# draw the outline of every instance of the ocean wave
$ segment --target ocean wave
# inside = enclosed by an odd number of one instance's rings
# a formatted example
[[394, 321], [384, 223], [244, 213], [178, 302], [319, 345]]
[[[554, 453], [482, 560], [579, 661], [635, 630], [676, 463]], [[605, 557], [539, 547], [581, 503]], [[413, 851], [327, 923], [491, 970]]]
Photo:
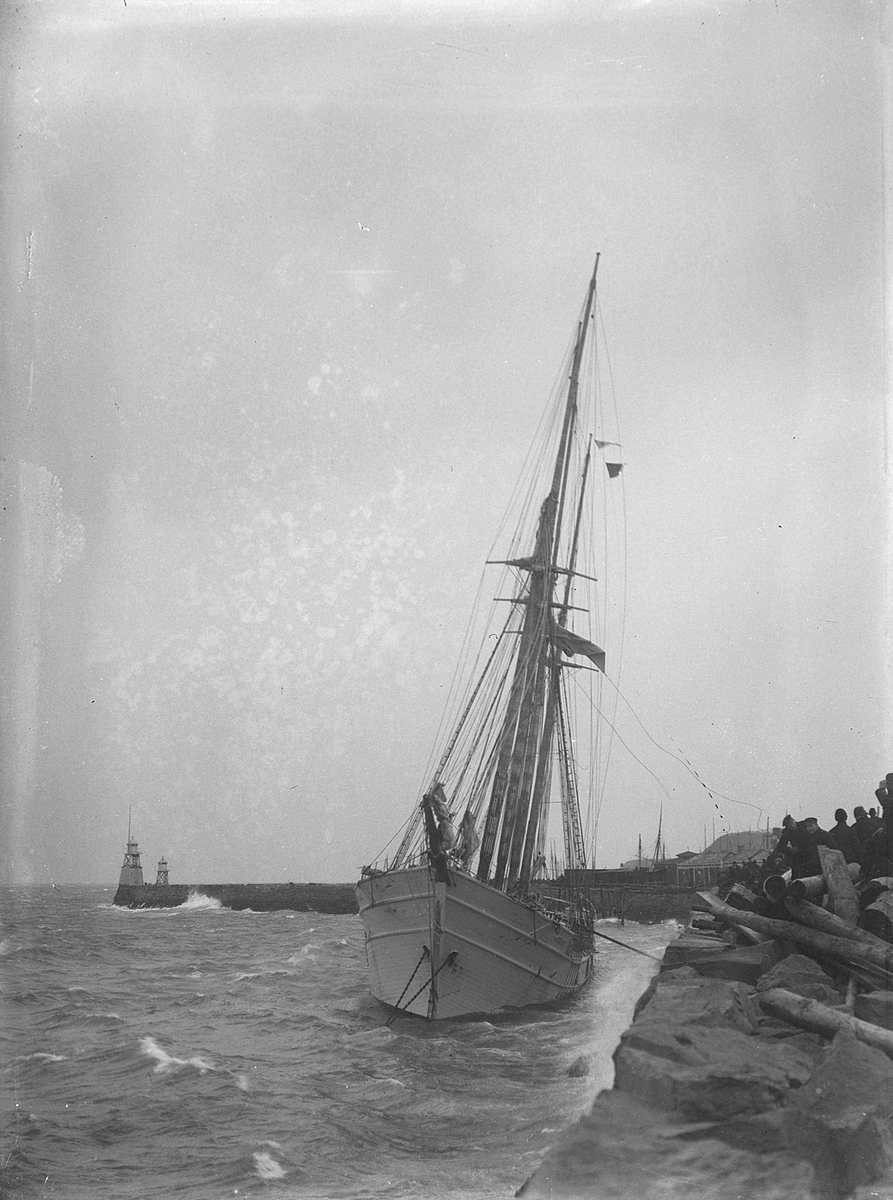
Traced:
[[216, 1066], [197, 1055], [184, 1059], [171, 1055], [160, 1046], [153, 1037], [149, 1036], [140, 1039], [140, 1049], [143, 1054], [157, 1060], [156, 1065], [153, 1069], [154, 1073], [161, 1074], [171, 1073], [185, 1067], [192, 1067], [203, 1075], [209, 1072], [218, 1071]]
[[268, 1181], [284, 1178], [287, 1173], [285, 1169], [273, 1156], [267, 1149], [253, 1152], [253, 1159], [255, 1166], [255, 1173], [261, 1180]]
[[[0, 1044], [6, 1066], [3, 1087], [16, 1080], [19, 1101], [14, 1144], [0, 1156], [0, 1192], [35, 1197], [53, 1192], [71, 1200], [143, 1200], [148, 1194], [190, 1200], [268, 1192], [355, 1200], [401, 1196], [460, 1200], [509, 1198], [528, 1174], [528, 1156], [541, 1153], [553, 1130], [575, 1118], [596, 1086], [609, 1086], [613, 1045], [628, 1017], [655, 964], [615, 946], [602, 953], [593, 988], [561, 1012], [433, 1024], [408, 1015], [386, 1028], [387, 1010], [369, 994], [361, 929], [355, 915], [283, 914], [288, 929], [272, 918], [244, 923], [197, 896], [198, 915], [172, 916], [184, 910], [113, 910], [137, 919], [123, 926], [96, 909], [103, 892], [86, 888], [62, 902], [54, 892], [41, 910], [1, 928], [9, 944], [47, 945], [50, 950], [0, 960], [14, 998]], [[656, 954], [672, 931], [627, 925], [623, 940]], [[594, 1059], [589, 1075], [568, 1079], [568, 1065], [584, 1054]], [[32, 1127], [23, 1116], [31, 1110], [40, 1118]], [[31, 1158], [15, 1157], [24, 1144]]]
[[281, 968], [269, 968], [271, 969], [248, 972], [237, 972], [234, 978], [238, 981], [260, 979], [270, 979], [283, 976], [293, 978], [295, 973]]
[[301, 950], [291, 955], [286, 961], [289, 965], [297, 965], [307, 958], [314, 962], [317, 961], [315, 953], [321, 950], [321, 944], [310, 943], [301, 948]]

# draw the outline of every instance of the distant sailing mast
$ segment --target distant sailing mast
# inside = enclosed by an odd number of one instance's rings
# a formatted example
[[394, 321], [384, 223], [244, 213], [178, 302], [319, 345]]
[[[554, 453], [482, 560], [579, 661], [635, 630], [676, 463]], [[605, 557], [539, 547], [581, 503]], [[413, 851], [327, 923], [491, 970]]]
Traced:
[[127, 848], [119, 880], [119, 886], [142, 886], [144, 881], [138, 845], [131, 835], [131, 828], [132, 806], [130, 807], [128, 821], [128, 835]]

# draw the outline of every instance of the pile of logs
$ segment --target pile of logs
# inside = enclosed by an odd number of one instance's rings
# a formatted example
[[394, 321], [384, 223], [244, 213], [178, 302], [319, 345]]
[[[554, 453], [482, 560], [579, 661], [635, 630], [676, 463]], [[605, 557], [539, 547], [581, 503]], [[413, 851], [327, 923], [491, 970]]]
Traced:
[[[694, 917], [693, 926], [720, 932], [725, 939], [752, 943], [775, 939], [792, 944], [798, 953], [812, 957], [830, 973], [847, 981], [845, 1004], [834, 1008], [780, 988], [761, 994], [761, 1005], [778, 1018], [827, 1037], [842, 1029], [849, 1029], [860, 1040], [893, 1056], [893, 878], [873, 880], [856, 888], [857, 864], [847, 865], [840, 851], [820, 846], [821, 876], [791, 880], [788, 876], [770, 876], [764, 883], [762, 897], [736, 886], [723, 901], [711, 893], [699, 893], [694, 908], [706, 916]], [[854, 1014], [860, 1011], [875, 1018], [866, 1020]]]

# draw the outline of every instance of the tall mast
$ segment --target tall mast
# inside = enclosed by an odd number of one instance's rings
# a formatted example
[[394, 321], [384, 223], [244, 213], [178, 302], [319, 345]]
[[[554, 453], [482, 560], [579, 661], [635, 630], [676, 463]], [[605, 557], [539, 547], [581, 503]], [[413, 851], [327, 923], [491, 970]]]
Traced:
[[527, 594], [516, 597], [525, 607], [518, 654], [508, 707], [499, 742], [499, 750], [479, 862], [478, 877], [487, 880], [498, 833], [499, 844], [493, 882], [498, 886], [516, 881], [520, 870], [538, 758], [544, 749], [543, 722], [552, 675], [548, 663], [552, 650], [552, 600], [556, 579], [560, 533], [577, 412], [580, 368], [594, 301], [599, 256], [597, 255], [576, 339], [561, 432], [549, 493], [542, 503], [533, 552], [528, 560], [519, 560], [529, 573]]
[[[550, 677], [549, 691], [541, 742], [541, 747], [521, 866], [521, 879], [526, 881], [529, 877], [540, 825], [549, 788], [551, 772], [551, 747], [554, 734], [556, 709], [561, 717], [561, 661], [558, 651], [554, 649], [549, 664]], [[562, 769], [562, 815], [566, 833], [567, 864], [576, 868], [585, 868], [585, 852], [574, 778], [568, 778], [570, 763], [564, 753], [560, 753]], [[575, 522], [562, 603], [555, 619], [559, 627], [566, 627], [577, 556], [585, 496], [591, 458], [591, 438], [583, 465]], [[559, 746], [563, 748], [566, 744], [563, 735]]]

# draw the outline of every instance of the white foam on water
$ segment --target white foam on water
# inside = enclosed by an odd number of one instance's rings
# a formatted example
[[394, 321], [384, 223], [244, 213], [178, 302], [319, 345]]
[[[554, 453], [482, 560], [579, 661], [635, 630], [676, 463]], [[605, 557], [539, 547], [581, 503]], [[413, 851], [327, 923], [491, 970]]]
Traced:
[[169, 1054], [151, 1037], [143, 1037], [140, 1042], [140, 1049], [143, 1054], [157, 1060], [153, 1072], [161, 1074], [170, 1073], [184, 1067], [192, 1067], [203, 1074], [217, 1069], [214, 1065], [197, 1056], [193, 1056], [187, 1059], [182, 1059]]
[[281, 1179], [286, 1175], [286, 1171], [278, 1161], [267, 1151], [256, 1151], [253, 1155], [256, 1175], [263, 1180]]
[[309, 957], [314, 962], [318, 961], [314, 953], [322, 949], [321, 944], [309, 943], [299, 951], [289, 957], [286, 961], [289, 965], [297, 965], [304, 959]]
[[58, 1062], [67, 1061], [67, 1056], [54, 1054], [47, 1052], [36, 1052], [24, 1057], [23, 1061], [27, 1061], [32, 1059], [50, 1062]]
[[378, 1043], [388, 1043], [396, 1040], [398, 1035], [391, 1030], [384, 1027], [377, 1027], [370, 1030], [362, 1030], [350, 1035], [352, 1041], [358, 1041]]
[[208, 896], [197, 890], [190, 890], [184, 903], [178, 907], [181, 910], [187, 909], [191, 910], [202, 909], [221, 910], [223, 906], [218, 898]]

